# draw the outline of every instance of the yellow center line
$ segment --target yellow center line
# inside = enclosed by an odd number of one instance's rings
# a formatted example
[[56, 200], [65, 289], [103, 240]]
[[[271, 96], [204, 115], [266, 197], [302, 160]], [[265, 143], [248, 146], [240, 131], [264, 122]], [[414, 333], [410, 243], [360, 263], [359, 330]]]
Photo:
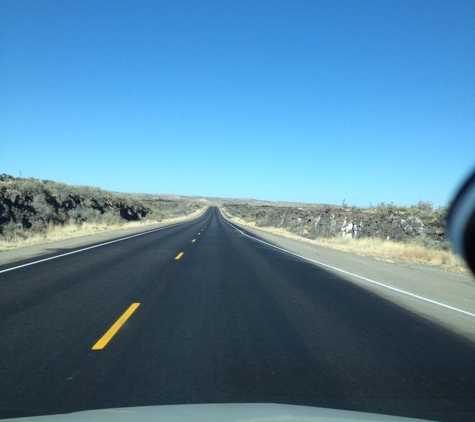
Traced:
[[192, 239], [191, 243], [192, 242], [193, 244], [196, 240], [197, 239]]
[[184, 254], [184, 252], [180, 252], [175, 258], [175, 260], [179, 260]]
[[100, 340], [98, 340], [91, 350], [99, 350], [103, 349], [117, 332], [132, 314], [135, 310], [139, 307], [140, 303], [133, 303], [115, 323], [111, 327], [103, 336]]

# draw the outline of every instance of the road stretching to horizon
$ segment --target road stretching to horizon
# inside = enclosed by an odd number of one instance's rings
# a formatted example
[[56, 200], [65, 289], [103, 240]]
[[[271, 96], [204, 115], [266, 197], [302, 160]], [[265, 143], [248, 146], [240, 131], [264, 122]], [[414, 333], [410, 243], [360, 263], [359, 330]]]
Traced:
[[451, 421], [475, 421], [475, 348], [473, 344], [316, 265], [245, 236], [222, 218], [217, 208], [209, 208], [200, 218], [67, 255], [71, 250], [58, 251], [50, 256], [64, 256], [28, 265], [33, 260], [0, 266], [0, 417], [62, 413], [88, 409], [169, 404], [259, 402], [307, 405]]

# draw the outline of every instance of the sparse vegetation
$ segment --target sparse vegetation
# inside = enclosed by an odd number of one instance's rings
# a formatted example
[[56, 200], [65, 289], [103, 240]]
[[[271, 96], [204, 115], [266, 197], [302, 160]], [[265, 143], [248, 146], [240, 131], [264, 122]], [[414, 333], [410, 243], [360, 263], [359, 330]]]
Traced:
[[124, 227], [149, 223], [154, 223], [188, 215], [202, 208], [203, 204], [195, 200], [177, 199], [164, 199], [158, 196], [150, 195], [119, 194], [88, 186], [74, 186], [45, 180], [16, 178], [6, 175], [0, 175], [0, 251], [60, 239], [119, 229]]
[[390, 261], [404, 261], [422, 263], [436, 266], [453, 272], [468, 273], [467, 265], [452, 252], [450, 243], [446, 238], [446, 221], [447, 207], [434, 209], [430, 202], [421, 201], [417, 204], [407, 207], [399, 207], [393, 204], [381, 203], [374, 207], [361, 209], [356, 208], [315, 205], [303, 207], [289, 206], [273, 207], [248, 204], [224, 204], [223, 209], [227, 211], [235, 221], [267, 231], [318, 245], [378, 258]]
[[[81, 223], [71, 222], [59, 225], [55, 224], [48, 225], [47, 229], [40, 232], [35, 232], [17, 228], [14, 224], [10, 223], [5, 229], [5, 235], [0, 238], [0, 252], [20, 248], [38, 245], [47, 243], [57, 241], [107, 232], [144, 226], [156, 223], [153, 219], [146, 219], [136, 222], [125, 222], [114, 218], [115, 222], [107, 222], [106, 219], [114, 216], [109, 215], [104, 221], [86, 222]], [[181, 217], [173, 217], [161, 220], [161, 222], [171, 222], [183, 218]], [[189, 215], [190, 216], [199, 212], [198, 210]]]
[[[255, 205], [247, 203], [225, 204], [224, 208], [230, 209], [234, 219], [244, 224], [315, 244], [387, 260], [400, 260], [430, 264], [455, 272], [467, 272], [464, 263], [452, 253], [449, 242], [445, 238], [445, 219], [447, 208], [434, 209], [431, 202], [420, 201], [415, 205], [404, 207], [383, 203], [363, 209], [348, 206], [344, 199], [342, 206], [332, 208], [327, 205], [280, 206], [268, 204]], [[14, 178], [10, 176], [0, 175], [0, 251], [74, 237], [164, 221], [168, 221], [191, 214], [204, 207], [203, 199], [166, 198], [156, 195], [134, 194], [119, 194], [88, 186], [74, 186], [43, 180]], [[365, 224], [356, 227], [357, 219]]]
[[374, 238], [366, 238], [354, 239], [350, 237], [322, 237], [311, 239], [297, 235], [284, 228], [272, 227], [264, 227], [240, 218], [233, 217], [233, 220], [241, 224], [260, 229], [272, 233], [284, 236], [292, 239], [307, 242], [316, 245], [353, 253], [364, 256], [369, 256], [390, 262], [403, 261], [431, 265], [451, 272], [469, 274], [470, 272], [465, 263], [457, 256], [452, 251], [448, 242], [429, 246], [420, 240], [415, 240], [408, 242], [398, 242]]

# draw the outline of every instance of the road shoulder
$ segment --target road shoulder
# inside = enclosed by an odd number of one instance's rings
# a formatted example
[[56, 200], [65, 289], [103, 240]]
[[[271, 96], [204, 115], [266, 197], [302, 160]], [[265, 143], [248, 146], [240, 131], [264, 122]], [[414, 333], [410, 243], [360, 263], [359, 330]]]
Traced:
[[327, 248], [288, 238], [245, 225], [239, 224], [221, 213], [225, 220], [266, 242], [308, 259], [345, 279], [386, 299], [406, 309], [461, 335], [472, 342], [475, 342], [475, 277], [468, 275], [456, 274], [430, 266], [403, 262], [390, 263], [372, 258]]
[[178, 224], [201, 217], [209, 207], [205, 207], [202, 211], [196, 214], [177, 219], [170, 221], [148, 224], [138, 227], [129, 228], [96, 234], [78, 237], [70, 239], [46, 243], [39, 245], [0, 252], [0, 265], [6, 265], [29, 259], [38, 258], [56, 253], [64, 253], [76, 249], [89, 246], [95, 244], [103, 243], [122, 238]]

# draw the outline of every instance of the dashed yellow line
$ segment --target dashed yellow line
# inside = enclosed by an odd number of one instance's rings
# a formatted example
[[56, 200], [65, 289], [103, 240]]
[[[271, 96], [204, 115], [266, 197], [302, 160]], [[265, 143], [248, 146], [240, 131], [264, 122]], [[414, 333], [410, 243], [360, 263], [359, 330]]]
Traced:
[[192, 239], [191, 243], [192, 241], [192, 243], [196, 242], [196, 239]]
[[184, 254], [184, 252], [180, 252], [175, 258], [175, 260], [179, 260]]
[[100, 340], [98, 340], [92, 348], [92, 350], [99, 350], [103, 349], [122, 326], [137, 308], [139, 307], [140, 303], [133, 303], [115, 323], [111, 327], [103, 336]]

